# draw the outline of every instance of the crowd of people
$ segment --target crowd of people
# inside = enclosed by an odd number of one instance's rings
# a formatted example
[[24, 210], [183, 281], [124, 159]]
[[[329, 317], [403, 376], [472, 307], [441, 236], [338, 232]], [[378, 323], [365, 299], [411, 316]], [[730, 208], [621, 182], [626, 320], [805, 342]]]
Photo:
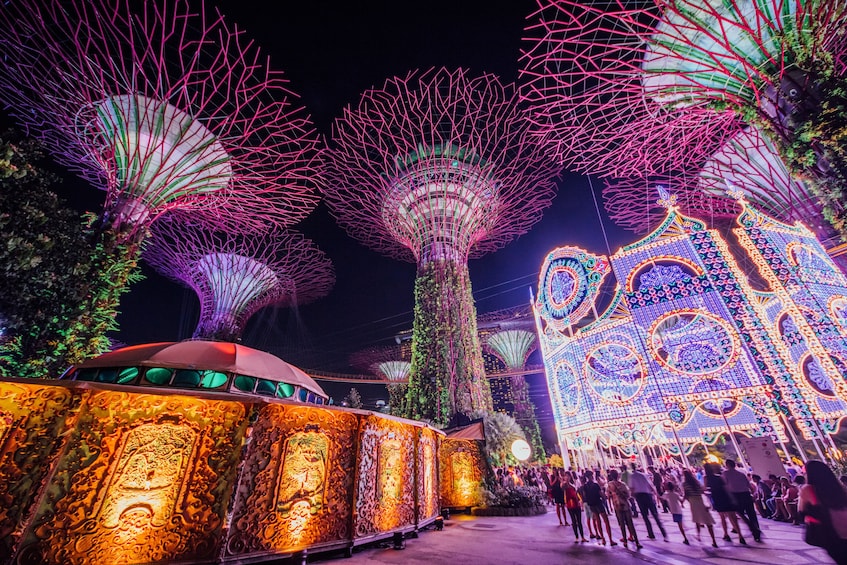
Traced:
[[[593, 540], [602, 545], [643, 547], [633, 522], [640, 516], [644, 521], [648, 539], [657, 539], [657, 531], [665, 541], [670, 541], [660, 514], [668, 514], [679, 530], [684, 544], [691, 545], [686, 525], [689, 520], [695, 527], [696, 540], [702, 541], [702, 530], [706, 529], [711, 547], [718, 547], [717, 534], [726, 542], [732, 542], [734, 534], [740, 544], [748, 544], [741, 523], [755, 542], [763, 542], [759, 518], [805, 525], [805, 541], [826, 550], [837, 564], [847, 564], [847, 475], [837, 479], [829, 467], [818, 461], [809, 461], [803, 469], [787, 466], [788, 476], [771, 475], [766, 478], [739, 470], [735, 461], [727, 459], [723, 467], [717, 463], [705, 463], [702, 468], [688, 469], [673, 466], [640, 468], [634, 463], [606, 470], [521, 468], [497, 471], [497, 479], [504, 485], [534, 486], [546, 491], [560, 524], [573, 527], [574, 543], [586, 543]], [[620, 534], [614, 536], [610, 516], [615, 516]], [[719, 521], [721, 530], [716, 534], [715, 527]]]

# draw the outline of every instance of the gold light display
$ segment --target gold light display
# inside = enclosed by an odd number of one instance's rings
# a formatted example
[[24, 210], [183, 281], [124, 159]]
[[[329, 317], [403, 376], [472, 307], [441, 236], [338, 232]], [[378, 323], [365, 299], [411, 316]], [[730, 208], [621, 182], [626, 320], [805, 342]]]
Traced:
[[485, 465], [481, 448], [478, 442], [474, 440], [454, 439], [443, 439], [439, 452], [439, 465], [442, 505], [446, 507], [457, 508], [471, 507], [481, 504], [481, 489], [484, 476]]
[[418, 433], [417, 444], [417, 483], [418, 487], [417, 498], [418, 503], [417, 512], [417, 522], [420, 524], [436, 518], [440, 510], [439, 499], [437, 458], [438, 446], [438, 435], [432, 430], [428, 428], [421, 428]]
[[[8, 542], [0, 560], [37, 564], [232, 563], [281, 557], [300, 551], [346, 547], [418, 528], [434, 520], [440, 511], [438, 461], [440, 433], [420, 423], [367, 412], [216, 393], [157, 394], [155, 389], [126, 392], [107, 384], [43, 381], [36, 384], [0, 380], [0, 502], [0, 525]], [[482, 476], [465, 465], [462, 477]]]
[[243, 403], [201, 399], [183, 396], [126, 393], [107, 390], [92, 390], [86, 398], [66, 452], [61, 455], [56, 471], [21, 544], [19, 562], [75, 564], [98, 563], [140, 563], [177, 561], [181, 559], [212, 560], [220, 543], [222, 526], [248, 419]]
[[[59, 451], [66, 429], [73, 427], [79, 407], [82, 393], [61, 387], [49, 387], [8, 381], [0, 383], [0, 540], [5, 540], [5, 550], [14, 551], [21, 537], [26, 515], [50, 470], [55, 453]], [[2, 553], [4, 549], [0, 546], [0, 559], [5, 557]]]
[[296, 405], [269, 404], [262, 407], [253, 429], [236, 499], [226, 555], [245, 556], [270, 552], [288, 553], [315, 545], [348, 544], [350, 536], [351, 495], [355, 477], [357, 416], [351, 412]]
[[415, 479], [414, 452], [410, 449], [415, 443], [415, 428], [402, 422], [370, 414], [363, 421], [359, 436], [359, 449], [358, 482], [356, 492], [356, 519], [355, 534], [358, 539], [407, 527], [415, 523], [415, 496], [414, 489]]

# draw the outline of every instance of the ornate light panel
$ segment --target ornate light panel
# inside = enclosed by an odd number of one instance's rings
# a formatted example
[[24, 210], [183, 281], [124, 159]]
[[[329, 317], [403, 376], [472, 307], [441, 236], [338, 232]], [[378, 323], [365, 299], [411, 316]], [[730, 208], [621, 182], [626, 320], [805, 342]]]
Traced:
[[600, 400], [609, 404], [622, 406], [630, 403], [639, 393], [645, 384], [646, 376], [646, 368], [642, 357], [631, 347], [623, 343], [610, 342], [601, 344], [587, 353], [583, 367], [585, 378], [589, 387]]
[[0, 539], [6, 539], [10, 550], [14, 550], [21, 537], [25, 519], [42, 488], [55, 459], [55, 455], [64, 443], [66, 431], [74, 426], [81, 401], [86, 393], [61, 387], [46, 387], [18, 382], [0, 382], [0, 486], [0, 507]]
[[359, 538], [390, 531], [415, 522], [415, 468], [413, 451], [408, 448], [414, 445], [415, 428], [400, 422], [372, 415], [363, 420], [359, 434], [359, 451], [358, 478], [356, 491], [355, 536]]
[[724, 320], [702, 309], [679, 309], [667, 313], [656, 320], [649, 330], [648, 348], [656, 361], [668, 370], [685, 375], [704, 375], [717, 374], [733, 365], [738, 358], [740, 347], [737, 331]]
[[587, 315], [595, 303], [597, 293], [606, 275], [611, 271], [606, 257], [596, 256], [576, 247], [566, 246], [557, 249], [548, 254], [542, 266], [539, 279], [538, 294], [535, 306], [545, 321], [558, 331], [563, 331]]
[[442, 440], [439, 452], [439, 470], [442, 505], [451, 508], [465, 508], [477, 505], [481, 503], [479, 492], [485, 476], [485, 463], [480, 445], [475, 440], [449, 439]]
[[244, 403], [102, 390], [91, 392], [81, 412], [67, 451], [63, 453], [48, 488], [50, 496], [44, 497], [24, 538], [17, 558], [19, 562], [72, 564], [173, 562], [189, 558], [208, 562], [216, 557], [248, 419]]
[[250, 446], [246, 456], [238, 489], [226, 551], [227, 555], [243, 557], [258, 553], [295, 551], [314, 544], [326, 544], [349, 541], [352, 488], [354, 484], [358, 420], [356, 414], [345, 411], [277, 404], [262, 406], [252, 432]]

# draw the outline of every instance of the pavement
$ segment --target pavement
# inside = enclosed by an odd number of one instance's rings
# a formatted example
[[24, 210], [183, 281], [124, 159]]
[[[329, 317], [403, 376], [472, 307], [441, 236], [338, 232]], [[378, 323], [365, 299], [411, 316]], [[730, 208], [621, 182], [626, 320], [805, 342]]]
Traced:
[[[762, 543], [755, 543], [745, 525], [740, 525], [749, 545], [738, 545], [736, 534], [732, 543], [721, 541], [722, 533], [717, 516], [716, 533], [718, 548], [712, 548], [706, 529], [702, 533], [702, 541], [698, 542], [693, 524], [688, 521], [684, 523], [691, 545], [682, 544], [682, 537], [669, 514], [659, 514], [669, 535], [669, 542], [648, 539], [642, 517], [635, 519], [639, 538], [644, 548], [636, 551], [631, 543], [628, 550], [619, 543], [617, 547], [602, 546], [592, 541], [588, 543], [574, 543], [572, 527], [559, 526], [554, 509], [548, 508], [548, 514], [530, 517], [477, 517], [455, 513], [445, 522], [443, 531], [428, 529], [420, 532], [418, 539], [407, 539], [404, 550], [392, 550], [390, 541], [356, 548], [351, 559], [336, 553], [309, 556], [309, 563], [380, 564], [437, 564], [446, 563], [458, 565], [507, 564], [552, 564], [576, 562], [619, 565], [652, 563], [656, 565], [709, 564], [717, 565], [745, 563], [791, 565], [832, 562], [824, 551], [803, 543], [803, 527], [761, 519], [760, 524], [763, 530]], [[614, 516], [610, 516], [615, 541], [619, 541], [620, 534]]]

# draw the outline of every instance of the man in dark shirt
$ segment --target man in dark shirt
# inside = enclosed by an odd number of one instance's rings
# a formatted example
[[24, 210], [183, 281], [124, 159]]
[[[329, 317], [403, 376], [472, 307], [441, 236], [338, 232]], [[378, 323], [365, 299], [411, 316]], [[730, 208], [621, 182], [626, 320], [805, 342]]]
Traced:
[[725, 463], [726, 469], [723, 473], [722, 477], [726, 485], [726, 489], [734, 499], [737, 512], [749, 527], [756, 542], [761, 542], [761, 532], [758, 521], [750, 488], [750, 483], [745, 474], [737, 470], [735, 460], [727, 459]]

